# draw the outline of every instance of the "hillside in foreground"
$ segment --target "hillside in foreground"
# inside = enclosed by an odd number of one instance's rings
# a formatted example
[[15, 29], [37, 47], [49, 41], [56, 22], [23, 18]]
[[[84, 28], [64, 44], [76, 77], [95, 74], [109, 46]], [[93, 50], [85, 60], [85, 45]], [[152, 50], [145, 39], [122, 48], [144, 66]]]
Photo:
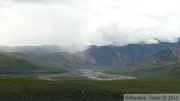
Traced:
[[47, 81], [29, 78], [14, 78], [0, 77], [0, 100], [3, 101], [56, 101], [107, 101], [123, 101], [123, 94], [130, 94], [128, 93], [135, 94], [146, 93], [155, 94], [159, 93], [164, 94], [176, 94], [180, 93], [180, 82], [179, 78], [163, 78], [145, 79], [123, 80], [117, 81], [119, 80], [113, 81], [102, 81], [86, 80], [82, 80], [76, 81], [78, 80], [68, 81], [61, 80], [59, 81]]

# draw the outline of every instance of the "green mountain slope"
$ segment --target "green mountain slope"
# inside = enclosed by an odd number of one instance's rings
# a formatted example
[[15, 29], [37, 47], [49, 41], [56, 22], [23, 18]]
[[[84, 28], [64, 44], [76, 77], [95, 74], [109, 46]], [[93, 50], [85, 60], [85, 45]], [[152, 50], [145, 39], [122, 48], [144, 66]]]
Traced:
[[37, 59], [39, 63], [44, 64], [48, 66], [51, 66], [60, 68], [71, 69], [81, 67], [79, 66], [78, 65], [74, 63], [69, 61], [67, 58], [67, 57], [64, 56], [63, 52], [57, 52], [59, 53], [54, 53], [43, 56], [39, 58], [37, 58]]
[[93, 64], [90, 58], [87, 58], [90, 60], [87, 60], [80, 56], [74, 53], [64, 52], [60, 52], [56, 53], [53, 53], [37, 58], [38, 63], [43, 64], [48, 66], [61, 68], [69, 70], [78, 69], [102, 69], [109, 68], [108, 66], [104, 66], [97, 64]]
[[121, 68], [115, 69], [108, 71], [106, 71], [106, 73], [122, 75], [128, 75], [136, 77], [161, 77], [178, 76], [179, 78], [180, 74], [180, 63], [179, 61], [173, 62], [172, 61], [164, 62], [160, 64], [155, 64], [153, 59], [151, 58], [152, 59], [148, 59], [148, 61], [145, 61], [141, 63], [129, 66], [128, 66]]
[[53, 72], [61, 71], [60, 69], [47, 67], [47, 66], [40, 65], [36, 63], [35, 63], [29, 59], [24, 56], [22, 52], [21, 54], [19, 53], [0, 53], [0, 74], [15, 74], [22, 73], [20, 74], [31, 73], [38, 73]]
[[143, 64], [138, 64], [126, 67], [115, 69], [107, 71], [105, 72], [107, 73], [121, 75], [131, 76], [139, 78], [144, 77], [168, 77], [172, 76], [176, 77], [177, 75], [179, 78], [180, 74], [180, 62], [173, 62], [171, 63], [167, 63], [152, 65], [145, 65], [145, 63]]

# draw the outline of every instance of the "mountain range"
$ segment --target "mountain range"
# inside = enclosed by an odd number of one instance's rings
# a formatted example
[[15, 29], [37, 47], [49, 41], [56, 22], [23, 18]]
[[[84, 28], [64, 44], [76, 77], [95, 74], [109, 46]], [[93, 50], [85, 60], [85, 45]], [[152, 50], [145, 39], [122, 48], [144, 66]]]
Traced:
[[125, 46], [98, 46], [91, 46], [87, 49], [83, 51], [73, 52], [75, 53], [63, 52], [59, 52], [47, 54], [38, 58], [38, 59], [43, 60], [51, 61], [55, 61], [54, 58], [56, 58], [56, 61], [64, 61], [72, 63], [82, 64], [87, 65], [98, 65], [112, 67], [118, 67], [122, 66], [129, 65], [140, 62], [144, 60], [158, 52], [173, 46], [177, 43], [165, 43], [161, 42], [158, 44], [149, 44], [151, 45], [145, 44], [132, 44]]
[[143, 68], [146, 67], [160, 67], [170, 65], [174, 65], [177, 67], [180, 54], [179, 49], [180, 51], [180, 42], [174, 43], [170, 43], [160, 42], [157, 44], [131, 44], [124, 46], [115, 46], [111, 45], [105, 46], [98, 46], [92, 45], [88, 46], [84, 45], [71, 47], [62, 47], [54, 45], [34, 46], [18, 46], [14, 47], [4, 46], [0, 46], [0, 61], [1, 59], [0, 64], [1, 72], [4, 73], [8, 73], [12, 72], [17, 73], [25, 73], [25, 71], [30, 73], [33, 72], [47, 72], [47, 71], [51, 72], [60, 71], [64, 69], [69, 70], [67, 69], [87, 68], [85, 69], [92, 68], [117, 68], [130, 66], [139, 67], [142, 69], [135, 69], [136, 73], [143, 70], [147, 71], [148, 70]]

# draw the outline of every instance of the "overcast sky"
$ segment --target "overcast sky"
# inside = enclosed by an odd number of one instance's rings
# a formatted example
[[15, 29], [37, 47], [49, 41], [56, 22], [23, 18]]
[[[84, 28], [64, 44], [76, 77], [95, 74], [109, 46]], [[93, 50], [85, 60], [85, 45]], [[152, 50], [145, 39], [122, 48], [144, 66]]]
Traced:
[[12, 46], [19, 45], [35, 45], [52, 44], [59, 45], [84, 44], [106, 45], [110, 44], [121, 45], [125, 45], [131, 43], [138, 43], [142, 42], [149, 43], [157, 43], [157, 40], [165, 42], [176, 42], [179, 37], [180, 39], [180, 0], [0, 0], [0, 45], [8, 45]]

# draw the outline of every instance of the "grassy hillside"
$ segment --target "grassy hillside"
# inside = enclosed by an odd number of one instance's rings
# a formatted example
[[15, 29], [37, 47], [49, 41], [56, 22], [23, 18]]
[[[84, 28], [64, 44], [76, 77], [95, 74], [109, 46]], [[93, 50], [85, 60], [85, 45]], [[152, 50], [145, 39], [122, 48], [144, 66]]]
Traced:
[[82, 60], [84, 59], [80, 60], [82, 59], [77, 57], [79, 56], [76, 56], [70, 53], [64, 52], [60, 52], [62, 53], [54, 53], [46, 55], [42, 57], [35, 59], [38, 61], [36, 61], [37, 63], [49, 66], [54, 67], [62, 68], [67, 70], [82, 69], [102, 69], [109, 68], [108, 66], [104, 66], [96, 64], [89, 64], [84, 61]]
[[112, 67], [103, 66], [99, 65], [92, 65], [84, 64], [74, 63], [66, 61], [38, 61], [38, 64], [42, 64], [47, 66], [61, 68], [67, 70], [83, 69], [108, 69]]
[[174, 62], [171, 61], [162, 63], [160, 64], [154, 64], [153, 61], [154, 61], [152, 58], [147, 61], [145, 61], [141, 63], [133, 65], [120, 68], [113, 69], [105, 72], [107, 73], [121, 75], [127, 75], [137, 77], [161, 77], [178, 76], [179, 78], [180, 74], [180, 61]]
[[[10, 54], [6, 53], [1, 53], [0, 56], [0, 74], [17, 74], [21, 73], [19, 74], [34, 73], [38, 73], [53, 72], [61, 72], [61, 70], [60, 69], [48, 67], [34, 63], [33, 62], [28, 60], [29, 59], [26, 59], [24, 55], [20, 54], [8, 53]], [[62, 71], [63, 73], [63, 70]]]
[[160, 93], [180, 93], [180, 82], [179, 78], [167, 78], [145, 79], [126, 80], [118, 81], [82, 81], [75, 81], [77, 80], [71, 81], [45, 81], [36, 79], [26, 78], [12, 78], [0, 77], [0, 100], [3, 101], [34, 101], [123, 101], [123, 94], [128, 93], [152, 93], [150, 94], [155, 93], [155, 94]]

